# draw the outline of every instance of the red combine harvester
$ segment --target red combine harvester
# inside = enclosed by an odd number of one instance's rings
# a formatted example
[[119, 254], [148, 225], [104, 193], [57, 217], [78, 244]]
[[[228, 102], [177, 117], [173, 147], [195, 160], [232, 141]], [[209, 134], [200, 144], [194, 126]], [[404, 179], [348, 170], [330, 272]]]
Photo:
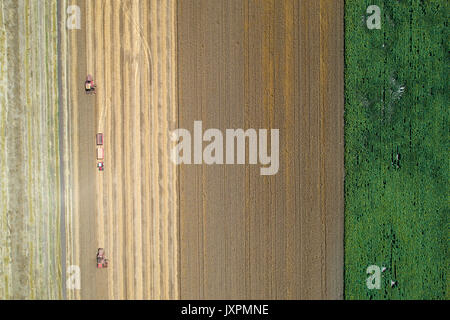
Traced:
[[85, 90], [86, 94], [96, 94], [96, 86], [94, 82], [93, 78], [90, 74], [88, 75], [87, 75], [85, 83]]
[[103, 248], [98, 248], [97, 257], [97, 268], [107, 268], [108, 266], [108, 259], [106, 259]]

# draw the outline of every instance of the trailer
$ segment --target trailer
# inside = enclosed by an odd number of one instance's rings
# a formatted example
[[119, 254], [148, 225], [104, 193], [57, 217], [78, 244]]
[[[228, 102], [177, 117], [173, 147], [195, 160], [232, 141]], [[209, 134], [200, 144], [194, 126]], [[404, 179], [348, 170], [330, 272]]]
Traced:
[[103, 147], [98, 147], [97, 150], [97, 160], [103, 160], [104, 158], [104, 151]]
[[103, 133], [97, 133], [96, 136], [96, 141], [97, 145], [103, 145]]

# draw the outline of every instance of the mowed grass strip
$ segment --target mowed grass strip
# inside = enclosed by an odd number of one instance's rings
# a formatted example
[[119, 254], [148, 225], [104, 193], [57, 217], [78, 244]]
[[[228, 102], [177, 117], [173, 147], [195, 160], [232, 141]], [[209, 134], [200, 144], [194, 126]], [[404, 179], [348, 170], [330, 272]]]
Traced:
[[[448, 243], [449, 120], [448, 55], [448, 2], [441, 0], [420, 1], [416, 0], [385, 1], [375, 0], [371, 1], [346, 1], [345, 10], [345, 99], [345, 288], [345, 299], [447, 299]], [[381, 275], [381, 288], [369, 290], [366, 284], [368, 265], [375, 265], [388, 268]], [[381, 29], [369, 30], [366, 25], [366, 10], [369, 5], [378, 5], [381, 10]], [[391, 289], [390, 280], [397, 281], [397, 285]]]
[[42, 3], [30, 0], [0, 0], [0, 207], [0, 300], [13, 299], [62, 299], [62, 276], [60, 252], [59, 161], [58, 120], [57, 1], [53, 0]]

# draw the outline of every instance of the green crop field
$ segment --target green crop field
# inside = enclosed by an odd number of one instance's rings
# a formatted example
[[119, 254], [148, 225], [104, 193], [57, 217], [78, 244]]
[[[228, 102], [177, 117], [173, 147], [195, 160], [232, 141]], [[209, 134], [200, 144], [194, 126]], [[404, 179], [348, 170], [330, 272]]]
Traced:
[[[379, 1], [345, 1], [345, 44], [346, 48], [345, 95], [346, 100], [345, 123], [345, 293], [345, 299], [448, 299], [447, 280], [448, 263], [449, 161], [449, 151], [448, 22], [448, 0], [423, 1], [415, 0]], [[366, 271], [369, 264], [387, 268], [381, 275], [381, 289], [367, 289], [366, 280], [369, 276]], [[368, 5], [378, 5], [381, 10], [381, 29], [368, 29], [366, 23]], [[391, 280], [398, 282], [391, 288]]]

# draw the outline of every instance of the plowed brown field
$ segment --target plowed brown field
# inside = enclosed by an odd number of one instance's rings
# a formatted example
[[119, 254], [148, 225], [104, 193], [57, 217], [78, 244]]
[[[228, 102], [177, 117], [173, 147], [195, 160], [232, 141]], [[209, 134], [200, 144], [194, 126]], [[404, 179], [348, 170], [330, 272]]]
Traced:
[[219, 299], [313, 299], [342, 298], [343, 292], [343, 1], [326, 0], [316, 1], [275, 0], [253, 1], [203, 1], [179, 1], [177, 12], [178, 24], [179, 126], [193, 131], [193, 120], [203, 120], [203, 128], [220, 128], [224, 133], [226, 128], [280, 128], [280, 170], [275, 176], [260, 176], [259, 165], [209, 166], [180, 166], [180, 293], [182, 298]]

